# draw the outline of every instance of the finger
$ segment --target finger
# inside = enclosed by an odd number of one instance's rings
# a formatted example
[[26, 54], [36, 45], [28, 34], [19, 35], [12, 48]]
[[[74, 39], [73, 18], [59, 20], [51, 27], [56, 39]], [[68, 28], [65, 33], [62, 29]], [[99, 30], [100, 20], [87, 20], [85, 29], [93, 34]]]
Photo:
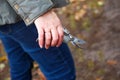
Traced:
[[44, 32], [42, 28], [40, 28], [38, 33], [38, 37], [39, 45], [42, 49], [43, 48], [44, 42]]
[[52, 39], [51, 46], [56, 46], [56, 45], [58, 41], [58, 32], [56, 28], [53, 28], [51, 31], [52, 35]]
[[58, 47], [62, 44], [64, 35], [63, 28], [60, 26], [57, 28], [58, 32], [59, 39], [57, 44], [56, 47]]
[[48, 49], [51, 45], [51, 32], [45, 32], [45, 48]]

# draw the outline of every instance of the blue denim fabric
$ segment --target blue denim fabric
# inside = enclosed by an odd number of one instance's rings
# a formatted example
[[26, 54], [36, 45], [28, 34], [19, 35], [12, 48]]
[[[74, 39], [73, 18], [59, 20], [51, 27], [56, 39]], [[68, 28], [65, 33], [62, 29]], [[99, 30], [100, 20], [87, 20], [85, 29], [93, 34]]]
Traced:
[[33, 61], [35, 61], [38, 63], [41, 70], [44, 74], [46, 76], [47, 80], [75, 80], [75, 72], [74, 63], [69, 49], [67, 45], [64, 43], [59, 47], [51, 47], [47, 50], [44, 48], [40, 48], [38, 44], [38, 42], [36, 42], [37, 36], [37, 31], [34, 24], [33, 24], [28, 27], [27, 28], [23, 21], [21, 21], [19, 22], [14, 24], [10, 24], [2, 26], [0, 26], [0, 37], [2, 41], [8, 56], [10, 67], [11, 79], [14, 80], [32, 80], [31, 74], [31, 70]]

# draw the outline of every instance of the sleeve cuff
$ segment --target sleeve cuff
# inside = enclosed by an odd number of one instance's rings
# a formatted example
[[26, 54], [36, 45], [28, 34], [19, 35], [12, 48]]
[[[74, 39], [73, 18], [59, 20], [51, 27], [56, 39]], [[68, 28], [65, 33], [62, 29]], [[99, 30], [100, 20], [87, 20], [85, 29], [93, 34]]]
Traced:
[[34, 20], [45, 13], [49, 10], [53, 8], [54, 7], [54, 3], [50, 0], [11, 0], [13, 1], [9, 0], [8, 1], [17, 13], [17, 14], [21, 16], [21, 17], [24, 21], [26, 25], [29, 25], [34, 22]]
[[54, 4], [54, 8], [58, 8], [63, 7], [69, 4], [71, 2], [68, 0], [52, 0], [53, 4]]

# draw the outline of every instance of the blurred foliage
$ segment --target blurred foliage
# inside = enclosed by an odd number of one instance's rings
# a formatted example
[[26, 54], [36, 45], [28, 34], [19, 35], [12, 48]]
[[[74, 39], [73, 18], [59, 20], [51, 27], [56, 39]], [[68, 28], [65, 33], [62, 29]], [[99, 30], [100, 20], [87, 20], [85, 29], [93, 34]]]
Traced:
[[[66, 22], [68, 21], [69, 26], [67, 26], [72, 33], [78, 37], [82, 38], [86, 40], [86, 36], [87, 37], [85, 33], [90, 34], [90, 32], [92, 28], [94, 23], [97, 19], [101, 18], [102, 15], [104, 11], [103, 10], [104, 4], [104, 0], [70, 0], [71, 2], [71, 4], [66, 7], [63, 8], [59, 10], [58, 11], [59, 14], [62, 15], [64, 14], [65, 16]], [[114, 70], [116, 69], [115, 67], [118, 62], [117, 61], [113, 59], [114, 60], [106, 60], [105, 57], [104, 52], [103, 54], [102, 50], [93, 51], [97, 54], [93, 55], [93, 59], [94, 57], [95, 59], [96, 60], [89, 58], [89, 51], [88, 54], [83, 52], [85, 51], [84, 50], [78, 49], [70, 44], [69, 45], [71, 50], [73, 54], [75, 61], [76, 68], [77, 74], [77, 80], [119, 80], [119, 76], [115, 76], [117, 75], [117, 72]], [[88, 57], [84, 56], [87, 55], [88, 55]], [[64, 20], [64, 19], [65, 18], [61, 19]]]
[[63, 10], [59, 10], [59, 14], [65, 14], [67, 17], [70, 24], [70, 26], [72, 30], [76, 30], [76, 27], [82, 29], [89, 31], [89, 27], [91, 26], [92, 20], [93, 18], [97, 18], [102, 14], [103, 10], [102, 8], [104, 4], [104, 0], [70, 0], [71, 4], [68, 6], [61, 9]]

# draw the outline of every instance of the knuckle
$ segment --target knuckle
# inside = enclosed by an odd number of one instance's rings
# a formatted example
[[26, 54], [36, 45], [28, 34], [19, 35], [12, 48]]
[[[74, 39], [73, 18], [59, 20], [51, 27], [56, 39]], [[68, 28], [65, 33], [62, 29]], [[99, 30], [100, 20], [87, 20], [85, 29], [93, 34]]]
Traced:
[[49, 46], [51, 44], [47, 43], [46, 42], [46, 46]]
[[58, 41], [58, 38], [54, 38], [53, 41]]
[[47, 37], [46, 41], [50, 41], [52, 39], [48, 38]]
[[49, 32], [51, 30], [47, 28], [46, 30], [45, 28], [45, 32]]
[[44, 45], [48, 46], [50, 44], [47, 43]]
[[50, 40], [52, 38], [49, 36], [45, 38], [48, 40]]
[[53, 41], [52, 44], [52, 46], [55, 46], [56, 42]]
[[59, 33], [59, 36], [60, 38], [64, 36], [64, 34], [63, 33]]
[[39, 35], [41, 38], [44, 34], [45, 33], [40, 33]]
[[59, 34], [61, 38], [62, 37], [65, 35], [62, 33]]
[[43, 38], [39, 38], [39, 41], [42, 42], [43, 40]]
[[38, 41], [40, 42], [38, 43], [41, 43], [42, 45], [43, 41], [42, 39]]

